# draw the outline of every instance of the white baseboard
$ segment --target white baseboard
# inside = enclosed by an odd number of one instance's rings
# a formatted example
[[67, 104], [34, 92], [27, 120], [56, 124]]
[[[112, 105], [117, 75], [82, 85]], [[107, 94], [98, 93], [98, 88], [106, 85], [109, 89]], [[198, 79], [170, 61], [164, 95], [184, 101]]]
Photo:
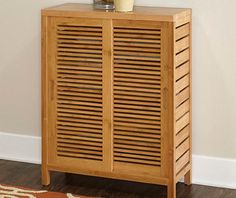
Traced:
[[198, 184], [217, 187], [222, 187], [227, 188], [236, 189], [236, 159], [219, 158], [197, 155], [193, 155], [193, 182], [194, 184]]
[[[236, 159], [231, 159], [219, 158], [197, 155], [193, 155], [193, 183], [198, 184], [219, 187], [229, 188], [236, 189]], [[0, 132], [0, 159], [10, 160], [17, 161], [40, 164], [41, 162], [41, 138], [39, 137], [12, 134]]]
[[39, 164], [41, 163], [41, 138], [39, 137], [22, 135], [0, 132], [0, 159], [10, 160], [24, 162]]

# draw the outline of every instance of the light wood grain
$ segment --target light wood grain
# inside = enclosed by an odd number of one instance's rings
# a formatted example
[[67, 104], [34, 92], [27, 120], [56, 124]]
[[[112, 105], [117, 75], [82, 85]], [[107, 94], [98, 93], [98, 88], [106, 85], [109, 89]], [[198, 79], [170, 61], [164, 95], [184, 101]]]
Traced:
[[42, 93], [43, 111], [42, 119], [43, 133], [43, 149], [42, 182], [45, 186], [50, 183], [49, 171], [59, 171], [83, 174], [166, 185], [168, 189], [168, 198], [176, 198], [176, 183], [180, 177], [185, 176], [186, 183], [191, 183], [191, 73], [191, 9], [135, 7], [133, 13], [117, 13], [113, 11], [94, 10], [92, 5], [78, 4], [65, 4], [42, 10]]

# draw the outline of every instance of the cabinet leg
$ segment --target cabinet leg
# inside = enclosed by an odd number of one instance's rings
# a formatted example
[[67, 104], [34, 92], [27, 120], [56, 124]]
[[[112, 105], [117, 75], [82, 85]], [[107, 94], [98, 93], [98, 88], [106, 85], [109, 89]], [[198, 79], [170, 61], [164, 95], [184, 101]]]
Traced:
[[41, 179], [42, 185], [46, 186], [50, 184], [50, 172], [46, 167], [42, 167], [42, 181]]
[[190, 170], [185, 174], [184, 179], [184, 183], [187, 185], [191, 185], [192, 183], [192, 170]]
[[176, 184], [169, 184], [167, 187], [167, 198], [176, 198]]

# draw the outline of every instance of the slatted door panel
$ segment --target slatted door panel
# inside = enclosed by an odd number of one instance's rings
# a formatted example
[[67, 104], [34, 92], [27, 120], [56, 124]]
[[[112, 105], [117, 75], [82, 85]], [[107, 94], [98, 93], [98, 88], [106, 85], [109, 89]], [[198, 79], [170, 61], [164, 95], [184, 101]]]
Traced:
[[103, 119], [103, 58], [103, 33], [102, 21], [97, 20], [61, 19], [59, 18], [55, 20], [55, 39], [56, 73], [55, 86], [56, 92], [55, 96], [56, 102], [56, 121], [55, 139], [51, 140], [56, 150], [55, 155], [57, 165], [68, 166], [86, 169], [102, 169], [104, 164]]
[[160, 25], [144, 23], [124, 21], [114, 21], [114, 61], [113, 65], [114, 69], [114, 87], [113, 85], [114, 93], [114, 127], [113, 131], [114, 145], [114, 171], [126, 171], [137, 174], [159, 173], [161, 165], [161, 30]]

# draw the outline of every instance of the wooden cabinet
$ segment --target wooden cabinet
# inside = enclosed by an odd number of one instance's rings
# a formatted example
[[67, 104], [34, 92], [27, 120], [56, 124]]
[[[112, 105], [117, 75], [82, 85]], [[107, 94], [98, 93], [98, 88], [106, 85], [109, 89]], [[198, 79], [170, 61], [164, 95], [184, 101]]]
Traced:
[[43, 150], [42, 175], [42, 182], [45, 186], [50, 183], [49, 171], [58, 171], [120, 179], [164, 185], [168, 186], [168, 198], [175, 197], [176, 182], [183, 176], [189, 185], [191, 181], [191, 9], [135, 7], [134, 13], [118, 13], [110, 11], [93, 10], [93, 5], [79, 4], [66, 4], [59, 6], [42, 10], [42, 66], [43, 136], [42, 140]]

